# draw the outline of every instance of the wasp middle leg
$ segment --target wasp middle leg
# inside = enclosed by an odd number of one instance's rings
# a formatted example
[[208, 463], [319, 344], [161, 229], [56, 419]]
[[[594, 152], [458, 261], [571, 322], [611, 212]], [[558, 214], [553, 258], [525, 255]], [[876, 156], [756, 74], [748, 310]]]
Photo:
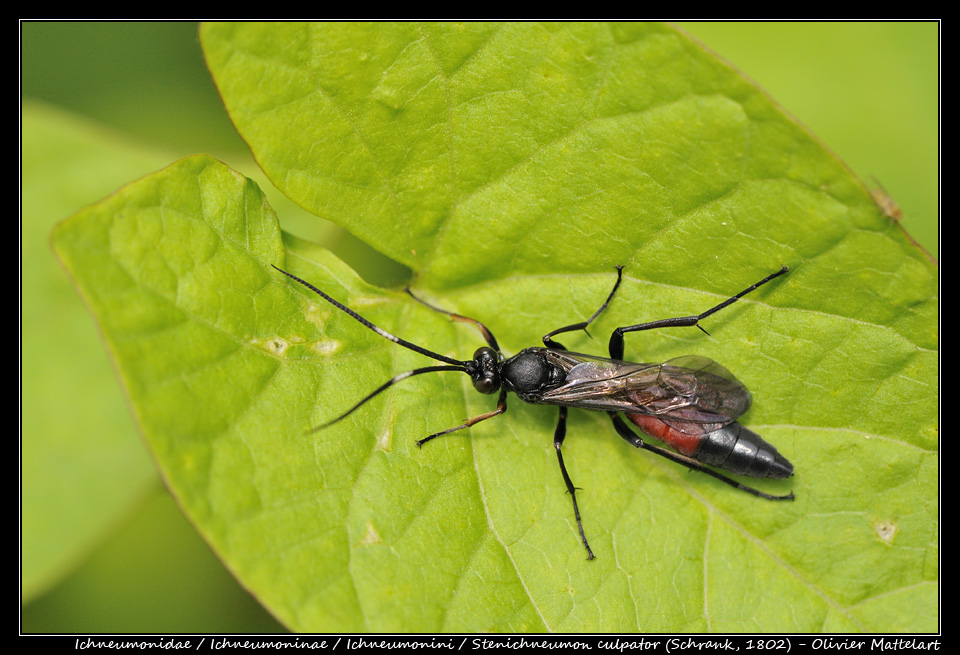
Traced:
[[546, 347], [558, 350], [567, 350], [563, 345], [553, 340], [552, 337], [558, 334], [580, 330], [586, 331], [587, 326], [601, 314], [611, 302], [621, 283], [623, 266], [618, 264], [617, 269], [617, 279], [612, 289], [607, 298], [601, 306], [590, 318], [585, 321], [562, 327], [555, 330], [549, 333], [541, 339]]

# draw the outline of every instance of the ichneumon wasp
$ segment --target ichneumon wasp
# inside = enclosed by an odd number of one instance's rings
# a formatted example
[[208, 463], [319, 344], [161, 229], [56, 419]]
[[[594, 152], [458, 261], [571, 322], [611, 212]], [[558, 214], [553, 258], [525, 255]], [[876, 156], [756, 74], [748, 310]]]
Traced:
[[[477, 392], [487, 394], [500, 393], [495, 410], [473, 417], [460, 425], [425, 437], [417, 445], [471, 426], [505, 412], [508, 390], [527, 403], [559, 405], [559, 418], [553, 441], [564, 483], [570, 495], [580, 537], [590, 559], [595, 558], [582, 527], [575, 488], [567, 472], [561, 450], [565, 438], [568, 407], [607, 411], [618, 434], [631, 445], [654, 453], [692, 470], [700, 471], [738, 489], [768, 500], [793, 500], [794, 494], [772, 495], [740, 483], [704, 465], [755, 478], [786, 478], [793, 475], [793, 465], [760, 436], [736, 421], [752, 404], [748, 389], [722, 366], [702, 356], [682, 356], [660, 364], [624, 362], [624, 334], [663, 327], [697, 327], [706, 333], [699, 322], [788, 271], [786, 266], [699, 315], [671, 318], [615, 328], [608, 343], [609, 358], [571, 352], [552, 338], [559, 334], [584, 329], [608, 307], [622, 282], [622, 266], [617, 266], [617, 280], [602, 306], [587, 320], [557, 329], [542, 337], [544, 346], [527, 348], [510, 358], [504, 357], [492, 332], [479, 321], [434, 306], [407, 292], [417, 301], [453, 320], [475, 324], [488, 345], [477, 349], [471, 360], [456, 360], [416, 345], [383, 330], [307, 282], [275, 266], [278, 271], [295, 280], [371, 330], [401, 346], [446, 364], [405, 371], [387, 381], [338, 417], [310, 430], [310, 434], [342, 420], [374, 397], [406, 378], [430, 372], [457, 371], [469, 375]], [[624, 422], [621, 414], [646, 434], [666, 443], [672, 450], [647, 443]]]

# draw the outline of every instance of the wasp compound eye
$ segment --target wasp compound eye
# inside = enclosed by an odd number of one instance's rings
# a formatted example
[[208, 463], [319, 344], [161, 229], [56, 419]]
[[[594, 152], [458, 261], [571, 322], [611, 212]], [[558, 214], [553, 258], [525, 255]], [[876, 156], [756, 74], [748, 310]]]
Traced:
[[473, 384], [476, 390], [481, 393], [488, 395], [494, 393], [499, 389], [499, 385], [494, 375], [488, 375], [476, 379]]
[[484, 370], [492, 369], [496, 366], [498, 358], [496, 351], [489, 347], [481, 347], [476, 350], [473, 356], [473, 360], [478, 366]]

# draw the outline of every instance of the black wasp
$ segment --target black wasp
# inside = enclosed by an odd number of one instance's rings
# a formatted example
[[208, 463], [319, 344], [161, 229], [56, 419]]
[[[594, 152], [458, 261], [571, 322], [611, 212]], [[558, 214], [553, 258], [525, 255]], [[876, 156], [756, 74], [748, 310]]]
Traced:
[[[749, 487], [705, 466], [710, 465], [735, 474], [761, 478], [786, 478], [793, 475], [793, 465], [765, 440], [736, 421], [751, 406], [751, 393], [726, 368], [702, 356], [682, 356], [660, 364], [624, 362], [624, 333], [666, 327], [700, 327], [699, 322], [788, 271], [786, 266], [700, 315], [665, 319], [614, 329], [609, 341], [609, 358], [571, 352], [552, 338], [562, 333], [585, 329], [611, 302], [622, 280], [622, 266], [617, 266], [617, 280], [607, 299], [588, 320], [556, 329], [543, 337], [544, 347], [530, 347], [506, 359], [491, 331], [479, 321], [435, 307], [407, 292], [419, 302], [458, 321], [475, 324], [489, 345], [476, 350], [471, 360], [460, 361], [443, 356], [388, 333], [307, 282], [273, 266], [384, 338], [448, 365], [419, 368], [399, 374], [372, 392], [342, 415], [310, 431], [314, 432], [336, 423], [397, 382], [416, 375], [441, 371], [459, 371], [469, 375], [477, 391], [484, 394], [500, 393], [496, 409], [469, 419], [464, 424], [424, 437], [417, 445], [505, 413], [508, 390], [527, 403], [559, 405], [559, 419], [553, 439], [563, 480], [571, 497], [580, 537], [590, 559], [595, 558], [584, 533], [573, 484], [564, 465], [561, 449], [565, 436], [568, 406], [608, 412], [619, 435], [633, 446], [653, 452], [690, 469], [706, 473], [738, 489], [769, 500], [792, 500], [793, 493], [777, 497]], [[672, 450], [647, 443], [624, 422], [621, 413], [645, 433], [668, 444]]]

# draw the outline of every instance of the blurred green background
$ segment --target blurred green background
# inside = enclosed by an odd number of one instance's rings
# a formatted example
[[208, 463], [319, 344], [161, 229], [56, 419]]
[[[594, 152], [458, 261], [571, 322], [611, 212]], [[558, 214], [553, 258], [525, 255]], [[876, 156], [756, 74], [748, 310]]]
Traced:
[[[811, 131], [872, 189], [874, 176], [901, 207], [905, 230], [935, 257], [938, 253], [939, 145], [939, 23], [683, 23], [678, 26], [748, 76]], [[36, 212], [30, 196], [58, 193], [43, 186], [43, 159], [29, 150], [32, 142], [23, 131], [22, 303], [24, 335], [34, 329], [28, 298], [46, 296], [32, 287], [37, 277], [27, 266], [41, 267], [50, 284], [68, 285], [44, 241], [55, 223], [121, 185], [188, 154], [211, 153], [264, 185], [248, 151], [228, 120], [202, 60], [195, 23], [28, 23], [21, 23], [21, 85], [24, 117], [60, 115], [47, 106], [79, 117], [82, 129], [103, 130], [104, 138], [144, 154], [142, 166], [122, 173], [104, 190], [81, 184], [54, 209]], [[144, 452], [138, 465], [145, 473], [124, 492], [132, 498], [116, 504], [90, 537], [24, 590], [21, 627], [24, 632], [227, 631], [277, 631], [283, 629], [231, 578], [178, 511], [154, 473]], [[303, 214], [272, 188], [265, 189], [286, 230], [327, 245], [371, 282], [397, 285], [410, 274], [340, 230]], [[48, 409], [50, 389], [34, 385], [23, 375], [23, 441], [25, 454], [38, 424], [30, 419]], [[22, 482], [24, 493], [38, 482], [25, 464]], [[138, 439], [131, 425], [119, 437], [127, 444]], [[31, 352], [24, 337], [24, 370], [31, 366]], [[24, 559], [36, 548], [23, 539]]]

